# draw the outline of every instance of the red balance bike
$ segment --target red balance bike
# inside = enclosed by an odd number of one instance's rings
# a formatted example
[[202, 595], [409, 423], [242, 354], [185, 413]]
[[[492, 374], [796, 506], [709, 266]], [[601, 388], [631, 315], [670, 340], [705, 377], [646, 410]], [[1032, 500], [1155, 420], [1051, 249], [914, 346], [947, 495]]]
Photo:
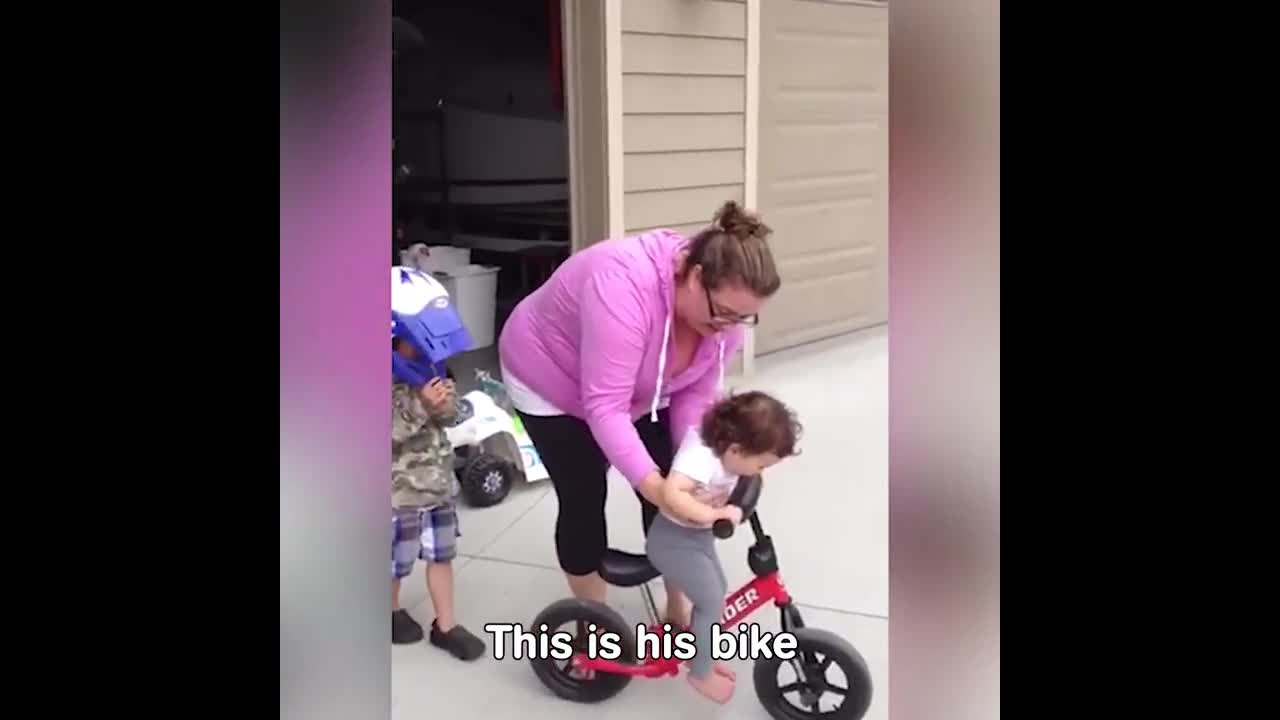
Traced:
[[[727, 597], [720, 632], [738, 634], [738, 625], [771, 600], [780, 612], [782, 631], [795, 635], [795, 653], [791, 660], [762, 656], [754, 663], [753, 680], [758, 699], [772, 718], [783, 720], [823, 717], [833, 720], [860, 720], [868, 709], [872, 694], [871, 678], [864, 659], [848, 641], [828, 631], [805, 627], [800, 612], [780, 578], [775, 550], [754, 509], [762, 487], [759, 476], [740, 479], [728, 502], [742, 509], [757, 541], [748, 550], [748, 564], [756, 578]], [[597, 703], [618, 694], [636, 676], [648, 678], [678, 675], [681, 660], [638, 656], [636, 645], [636, 628], [628, 625], [618, 613], [603, 604], [571, 598], [558, 601], [542, 611], [532, 622], [536, 633], [545, 624], [547, 633], [568, 632], [574, 635], [575, 654], [566, 661], [550, 657], [530, 659], [535, 673], [545, 686], [560, 697], [576, 702]], [[640, 587], [646, 607], [649, 631], [660, 636], [665, 633], [648, 583], [660, 575], [645, 556], [609, 549], [601, 562], [600, 575], [615, 587]], [[617, 660], [588, 657], [586, 638], [593, 623], [598, 633], [616, 633], [622, 653]], [[721, 519], [712, 528], [716, 536], [724, 540], [734, 533], [733, 523]]]

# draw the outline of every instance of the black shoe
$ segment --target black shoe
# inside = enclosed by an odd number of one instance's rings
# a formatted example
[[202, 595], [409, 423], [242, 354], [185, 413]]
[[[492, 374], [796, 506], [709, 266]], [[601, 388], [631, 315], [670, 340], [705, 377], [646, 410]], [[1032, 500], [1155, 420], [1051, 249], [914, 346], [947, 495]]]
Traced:
[[430, 643], [447, 651], [460, 660], [469, 661], [474, 660], [485, 652], [485, 643], [460, 625], [455, 625], [447, 634], [440, 631], [435, 621], [433, 621], [430, 634]]
[[424, 638], [423, 628], [403, 609], [392, 611], [392, 643], [397, 645], [417, 643]]

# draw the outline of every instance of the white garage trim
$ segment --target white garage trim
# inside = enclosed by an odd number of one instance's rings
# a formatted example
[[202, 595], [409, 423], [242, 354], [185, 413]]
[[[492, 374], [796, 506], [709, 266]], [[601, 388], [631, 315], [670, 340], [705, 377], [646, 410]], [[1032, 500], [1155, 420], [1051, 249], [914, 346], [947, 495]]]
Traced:
[[612, 239], [622, 237], [624, 232], [624, 172], [623, 113], [622, 0], [605, 0], [605, 49], [608, 161], [609, 235]]
[[[760, 4], [762, 0], [746, 0], [746, 87], [744, 197], [746, 207], [753, 210], [758, 209], [759, 125], [760, 81]], [[742, 373], [746, 378], [754, 375], [755, 347], [755, 328], [747, 328], [745, 335], [742, 357]]]

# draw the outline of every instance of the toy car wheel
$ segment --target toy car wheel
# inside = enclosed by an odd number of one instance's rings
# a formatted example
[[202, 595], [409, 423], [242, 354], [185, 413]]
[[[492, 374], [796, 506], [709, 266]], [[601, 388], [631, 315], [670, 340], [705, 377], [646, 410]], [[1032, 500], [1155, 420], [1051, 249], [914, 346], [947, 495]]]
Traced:
[[[615, 633], [619, 638], [620, 653], [617, 662], [636, 662], [634, 630], [629, 630], [619, 613], [600, 603], [568, 597], [545, 608], [534, 620], [531, 627], [540, 630], [545, 623], [547, 633], [567, 632], [573, 636], [575, 652], [585, 653], [588, 634], [593, 623], [597, 633]], [[530, 658], [531, 665], [538, 679], [557, 696], [574, 702], [597, 703], [614, 696], [629, 684], [632, 676], [605, 672], [583, 673], [574, 669], [571, 660], [557, 660], [550, 655], [544, 659]]]
[[464, 465], [459, 478], [462, 491], [469, 504], [478, 507], [492, 506], [502, 501], [511, 490], [516, 474], [515, 468], [508, 462], [496, 456], [481, 453], [474, 456]]
[[[793, 631], [797, 641], [796, 654], [792, 660], [763, 657], [755, 663], [753, 677], [757, 698], [774, 720], [797, 720], [819, 717], [831, 720], [860, 720], [866, 713], [872, 697], [872, 684], [865, 660], [849, 642], [830, 632], [813, 628], [800, 628]], [[804, 668], [803, 678], [796, 670], [796, 664]]]
[[477, 449], [473, 446], [462, 446], [455, 449], [454, 453], [455, 457], [455, 466], [460, 473], [468, 461], [478, 454]]

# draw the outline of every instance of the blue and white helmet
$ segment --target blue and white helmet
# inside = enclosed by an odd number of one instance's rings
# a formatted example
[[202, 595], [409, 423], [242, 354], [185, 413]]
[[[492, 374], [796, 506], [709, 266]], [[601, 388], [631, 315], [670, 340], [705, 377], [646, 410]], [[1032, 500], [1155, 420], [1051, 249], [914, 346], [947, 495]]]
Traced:
[[392, 316], [391, 321], [392, 337], [410, 345], [419, 357], [413, 361], [392, 349], [392, 368], [394, 380], [420, 387], [435, 378], [445, 376], [444, 362], [451, 356], [470, 349], [472, 340], [454, 307], [444, 286], [428, 274], [413, 268], [397, 266], [392, 268], [391, 281]]

